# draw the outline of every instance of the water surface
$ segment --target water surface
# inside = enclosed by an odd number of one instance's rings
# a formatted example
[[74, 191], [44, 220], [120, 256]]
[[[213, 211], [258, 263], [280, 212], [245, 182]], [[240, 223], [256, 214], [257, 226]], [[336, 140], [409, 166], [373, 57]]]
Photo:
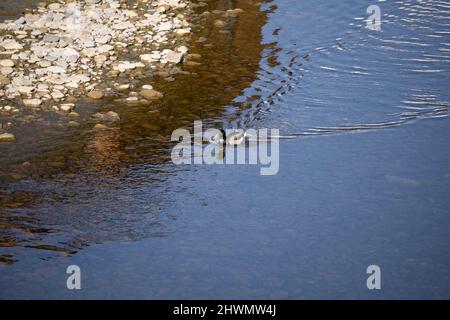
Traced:
[[[147, 110], [111, 104], [85, 107], [116, 109], [124, 119], [115, 129], [101, 133], [89, 131], [90, 122], [76, 132], [46, 126], [44, 137], [32, 137], [24, 128], [16, 144], [2, 148], [2, 184], [0, 216], [1, 256], [0, 297], [5, 298], [252, 298], [256, 299], [343, 298], [450, 298], [450, 208], [449, 87], [450, 57], [450, 5], [445, 1], [391, 1], [378, 3], [382, 11], [382, 31], [365, 29], [366, 10], [371, 1], [354, 0], [331, 5], [328, 1], [298, 1], [276, 0], [258, 5], [258, 1], [209, 1], [209, 10], [241, 7], [246, 13], [229, 23], [226, 33], [212, 28], [213, 16], [200, 21], [192, 40], [193, 51], [202, 54], [202, 65], [187, 75], [177, 75], [175, 82], [158, 82], [157, 87], [165, 90], [167, 99]], [[175, 166], [171, 164], [168, 137], [174, 128], [188, 126], [200, 118], [213, 127], [276, 128], [296, 139], [280, 141], [280, 174], [262, 178], [257, 166]], [[72, 263], [82, 267], [83, 289], [75, 292], [65, 289], [65, 268]], [[382, 267], [382, 291], [366, 290], [366, 267], [374, 263]], [[207, 38], [212, 47], [196, 42], [199, 37]], [[26, 160], [32, 164], [24, 170], [21, 164]]]

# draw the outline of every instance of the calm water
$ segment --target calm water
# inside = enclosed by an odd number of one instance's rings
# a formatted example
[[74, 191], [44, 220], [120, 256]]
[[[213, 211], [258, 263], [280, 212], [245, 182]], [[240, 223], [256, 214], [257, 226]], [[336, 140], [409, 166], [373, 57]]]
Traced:
[[[355, 0], [330, 5], [328, 1], [298, 1], [276, 0], [257, 6], [257, 1], [209, 1], [209, 10], [239, 7], [246, 11], [241, 17], [230, 21], [224, 33], [208, 27], [215, 18], [199, 18], [192, 40], [192, 51], [202, 55], [202, 65], [168, 83], [156, 78], [157, 87], [166, 92], [166, 99], [153, 106], [132, 108], [111, 103], [85, 106], [86, 125], [74, 131], [64, 129], [64, 120], [51, 121], [51, 116], [38, 114], [32, 124], [16, 119], [16, 144], [1, 147], [0, 224], [0, 298], [267, 298], [280, 299], [319, 298], [450, 298], [450, 118], [450, 3], [446, 1], [391, 1], [379, 3], [382, 14], [382, 32], [366, 30], [364, 21], [370, 1]], [[172, 130], [200, 119], [215, 127], [276, 128], [296, 139], [280, 141], [280, 174], [262, 177], [257, 166], [172, 166], [168, 138]], [[98, 133], [90, 131], [89, 110], [117, 110], [124, 120], [112, 130]], [[82, 290], [76, 292], [65, 289], [67, 265], [78, 264], [82, 270]], [[373, 263], [382, 268], [382, 291], [366, 290], [366, 268]], [[203, 36], [212, 47], [195, 42]], [[23, 168], [23, 161], [29, 161], [32, 166]]]

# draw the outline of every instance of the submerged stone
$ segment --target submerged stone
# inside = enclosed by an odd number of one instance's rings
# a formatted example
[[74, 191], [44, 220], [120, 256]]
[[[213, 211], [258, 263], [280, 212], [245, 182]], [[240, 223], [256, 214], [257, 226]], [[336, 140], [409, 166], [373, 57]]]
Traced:
[[78, 122], [74, 121], [70, 121], [67, 123], [68, 127], [78, 127], [80, 124]]
[[2, 133], [4, 134], [0, 134], [0, 143], [13, 142], [15, 140], [15, 136], [13, 134], [7, 133]]
[[39, 99], [35, 99], [37, 98], [33, 99], [23, 99], [22, 101], [24, 105], [24, 106], [31, 107], [37, 107], [41, 105], [42, 103], [43, 102]]
[[87, 95], [89, 98], [94, 99], [99, 99], [103, 98], [104, 94], [102, 91], [96, 90], [92, 90], [94, 91], [90, 91]]
[[153, 100], [154, 99], [159, 99], [163, 97], [163, 94], [160, 92], [153, 89], [142, 89], [140, 93], [141, 96], [147, 99]]
[[102, 124], [96, 124], [94, 127], [94, 129], [99, 130], [103, 130], [108, 128], [106, 125]]

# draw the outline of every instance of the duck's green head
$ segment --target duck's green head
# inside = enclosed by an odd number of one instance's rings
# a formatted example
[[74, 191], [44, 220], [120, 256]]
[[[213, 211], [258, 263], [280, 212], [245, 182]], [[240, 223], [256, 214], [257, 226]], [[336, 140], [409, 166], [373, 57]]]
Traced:
[[226, 133], [224, 129], [220, 129], [220, 130], [222, 137], [221, 137], [224, 141], [226, 138]]
[[216, 142], [217, 143], [225, 143], [226, 139], [226, 134], [225, 130], [221, 129], [220, 129], [218, 133], [215, 134], [212, 140]]

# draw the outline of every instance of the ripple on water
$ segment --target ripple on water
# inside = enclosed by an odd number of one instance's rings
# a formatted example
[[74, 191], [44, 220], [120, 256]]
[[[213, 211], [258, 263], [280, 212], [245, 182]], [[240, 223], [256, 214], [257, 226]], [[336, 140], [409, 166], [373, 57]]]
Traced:
[[[450, 114], [450, 93], [446, 87], [450, 80], [449, 29], [450, 11], [447, 3], [440, 1], [401, 1], [380, 3], [382, 14], [382, 32], [365, 29], [365, 4], [336, 4], [330, 9], [326, 4], [308, 1], [296, 4], [294, 9], [289, 1], [278, 1], [278, 10], [272, 14], [264, 36], [269, 46], [264, 52], [258, 79], [246, 93], [251, 96], [258, 94], [260, 98], [246, 103], [252, 106], [243, 112], [236, 126], [266, 126], [279, 127], [286, 133], [307, 135], [383, 128], [404, 124], [416, 119], [446, 117]], [[320, 21], [319, 25], [311, 25], [314, 20]], [[423, 99], [424, 95], [430, 95], [430, 99]], [[411, 110], [411, 106], [417, 107], [421, 109]]]

